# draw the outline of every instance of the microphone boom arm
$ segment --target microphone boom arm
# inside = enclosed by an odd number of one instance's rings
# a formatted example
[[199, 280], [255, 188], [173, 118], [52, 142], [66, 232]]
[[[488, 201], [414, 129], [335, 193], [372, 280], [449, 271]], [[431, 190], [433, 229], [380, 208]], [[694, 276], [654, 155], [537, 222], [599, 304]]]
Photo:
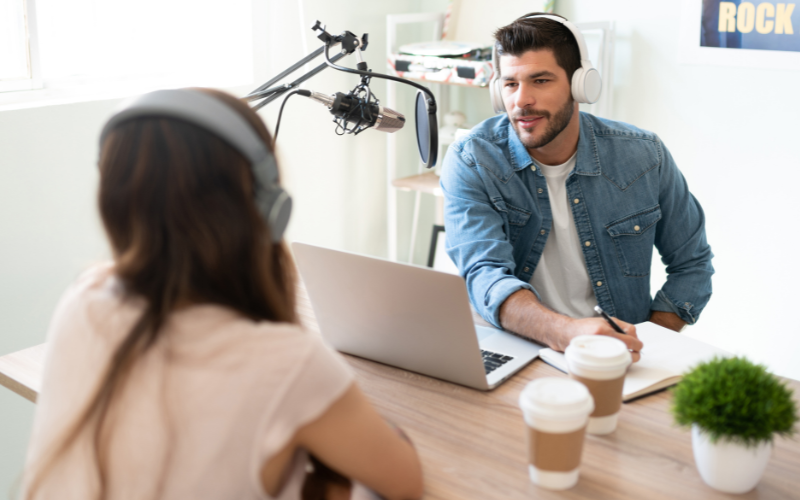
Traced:
[[[325, 47], [321, 47], [311, 54], [302, 59], [243, 98], [250, 102], [260, 100], [262, 101], [252, 106], [255, 112], [298, 86], [302, 83], [319, 73], [328, 67], [327, 63], [322, 63], [290, 83], [285, 84], [270, 88], [269, 87], [284, 78], [323, 53]], [[344, 52], [336, 55], [331, 59], [337, 61], [349, 54]]]
[[[373, 96], [368, 84], [371, 78], [375, 77], [405, 84], [418, 89], [416, 109], [417, 127], [417, 141], [423, 163], [428, 169], [436, 164], [438, 149], [438, 132], [436, 116], [437, 107], [434, 95], [427, 87], [403, 78], [370, 71], [360, 55], [368, 46], [368, 34], [364, 34], [361, 39], [351, 32], [347, 31], [335, 36], [328, 33], [320, 21], [316, 21], [311, 30], [322, 32], [316, 37], [322, 41], [323, 45], [259, 87], [245, 97], [248, 102], [260, 101], [251, 106], [256, 111], [286, 94], [290, 95], [308, 92], [297, 88], [302, 83], [329, 67], [344, 72], [361, 76], [361, 83], [345, 97], [366, 93], [363, 104], [356, 108], [345, 107], [338, 110], [328, 107], [334, 115], [338, 134], [348, 133], [357, 134], [377, 123], [371, 107], [392, 112], [386, 114], [386, 122], [380, 129], [384, 131], [392, 132], [402, 127], [404, 120], [402, 115], [386, 108], [378, 107], [379, 101]], [[324, 55], [325, 62], [317, 66], [289, 83], [274, 86], [280, 81], [320, 55]], [[338, 60], [355, 52], [358, 60], [357, 69], [348, 68], [335, 64]], [[341, 52], [331, 57], [329, 53], [330, 47], [341, 45]], [[283, 108], [282, 104], [276, 128], [277, 133]], [[380, 120], [384, 120], [383, 114], [376, 116]], [[352, 112], [340, 111], [352, 108]], [[349, 126], [351, 120], [355, 120], [355, 124]]]
[[323, 31], [318, 37], [325, 44], [301, 59], [247, 95], [244, 99], [248, 101], [262, 101], [252, 106], [256, 111], [297, 87], [302, 83], [319, 73], [328, 67], [327, 62], [321, 64], [289, 83], [271, 87], [309, 62], [323, 54], [326, 48], [342, 44], [342, 52], [333, 56], [332, 60], [336, 61], [355, 52], [358, 47], [366, 48], [366, 41], [360, 42], [356, 36], [348, 31], [336, 36], [331, 35], [325, 31], [325, 27], [317, 20], [312, 29]]
[[[317, 36], [323, 43], [323, 45], [259, 87], [245, 97], [246, 101], [261, 101], [253, 106], [253, 110], [258, 110], [322, 71], [327, 67], [368, 78], [375, 77], [394, 81], [412, 86], [422, 91], [426, 94], [431, 111], [435, 113], [436, 105], [434, 95], [427, 87], [405, 79], [389, 75], [340, 66], [335, 63], [344, 57], [351, 54], [357, 50], [366, 50], [368, 43], [368, 37], [365, 33], [360, 41], [352, 32], [346, 31], [336, 36], [330, 35], [319, 20], [310, 28], [315, 31], [320, 30], [321, 34]], [[320, 55], [324, 55], [325, 61], [308, 72], [287, 84], [271, 87], [280, 81]], [[342, 52], [330, 58], [329, 54], [330, 47], [342, 44]]]

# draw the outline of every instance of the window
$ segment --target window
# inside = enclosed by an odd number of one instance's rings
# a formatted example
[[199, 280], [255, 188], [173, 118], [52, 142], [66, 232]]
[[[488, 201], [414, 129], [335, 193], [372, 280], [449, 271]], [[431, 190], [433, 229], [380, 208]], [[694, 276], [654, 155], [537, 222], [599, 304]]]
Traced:
[[35, 16], [30, 13], [35, 10], [34, 0], [0, 0], [0, 91], [23, 90], [39, 87], [38, 68], [36, 62], [35, 43], [30, 43], [31, 34], [35, 34]]
[[[188, 0], [35, 0], [38, 27], [36, 39], [44, 88], [55, 88], [95, 86], [111, 86], [136, 82], [161, 86], [184, 85], [203, 85], [226, 86], [252, 82], [253, 67], [252, 20], [252, 0], [232, 0], [205, 2]], [[3, 48], [2, 75], [20, 72], [19, 56], [8, 56], [8, 63]], [[24, 0], [0, 0], [5, 9], [19, 18], [20, 5], [24, 5]], [[6, 34], [5, 24], [1, 24], [0, 37], [15, 37], [17, 45], [25, 41], [18, 31]], [[7, 15], [4, 9], [0, 23], [6, 23]], [[2, 38], [4, 48], [7, 39]]]

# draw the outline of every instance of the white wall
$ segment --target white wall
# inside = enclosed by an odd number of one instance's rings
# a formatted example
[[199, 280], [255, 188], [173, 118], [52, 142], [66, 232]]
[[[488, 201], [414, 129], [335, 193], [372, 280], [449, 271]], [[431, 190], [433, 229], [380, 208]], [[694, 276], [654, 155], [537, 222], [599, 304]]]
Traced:
[[[106, 250], [95, 209], [96, 161], [96, 141], [101, 124], [112, 108], [113, 100], [34, 109], [0, 112], [0, 277], [0, 355], [42, 343], [53, 308], [62, 291], [89, 262], [105, 255]], [[0, 498], [5, 498], [12, 483], [20, 474], [32, 418], [34, 405], [4, 388], [0, 388]]]
[[[792, 187], [800, 182], [800, 154], [796, 151], [800, 129], [795, 118], [800, 114], [797, 90], [800, 83], [800, 72], [682, 65], [678, 61], [678, 39], [680, 24], [680, 2], [666, 3], [654, 0], [558, 0], [557, 10], [574, 22], [615, 20], [617, 29], [614, 117], [658, 133], [667, 145], [705, 211], [707, 219], [707, 235], [715, 257], [714, 293], [697, 326], [690, 328], [688, 334], [765, 364], [778, 374], [800, 380], [800, 326], [794, 314], [800, 297], [796, 283], [800, 278], [800, 269], [795, 261], [799, 239], [793, 223], [800, 204]], [[663, 269], [654, 269], [654, 282], [663, 282]]]

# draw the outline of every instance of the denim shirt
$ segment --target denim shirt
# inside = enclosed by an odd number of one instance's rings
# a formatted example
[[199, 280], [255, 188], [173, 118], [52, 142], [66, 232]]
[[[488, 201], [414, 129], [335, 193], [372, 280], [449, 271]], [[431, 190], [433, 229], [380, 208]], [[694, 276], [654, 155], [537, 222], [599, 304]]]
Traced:
[[[581, 112], [576, 165], [567, 177], [566, 187], [583, 254], [597, 302], [606, 312], [632, 324], [647, 321], [651, 310], [673, 312], [689, 324], [694, 324], [711, 296], [712, 252], [706, 240], [703, 212], [666, 147], [656, 135], [624, 123], [606, 120]], [[553, 223], [546, 182], [504, 113], [484, 121], [449, 148], [443, 164], [440, 184], [443, 191], [447, 252], [466, 281], [472, 306], [489, 322], [500, 328], [499, 311], [505, 299], [521, 288], [536, 292], [529, 282], [540, 259]], [[650, 272], [654, 245], [667, 269], [668, 279], [651, 299]]]

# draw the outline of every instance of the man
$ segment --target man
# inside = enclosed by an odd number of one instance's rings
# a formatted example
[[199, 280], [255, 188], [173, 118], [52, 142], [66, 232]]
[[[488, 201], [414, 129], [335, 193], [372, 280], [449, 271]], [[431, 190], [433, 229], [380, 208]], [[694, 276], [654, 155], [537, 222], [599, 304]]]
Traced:
[[[499, 92], [507, 113], [483, 121], [466, 137], [451, 146], [444, 161], [441, 182], [444, 195], [447, 251], [466, 280], [472, 304], [489, 323], [562, 350], [579, 334], [611, 335], [625, 342], [637, 361], [642, 345], [632, 324], [649, 320], [677, 331], [696, 321], [711, 295], [712, 253], [706, 241], [703, 212], [665, 146], [656, 135], [629, 125], [581, 113], [571, 91], [572, 74], [582, 65], [575, 37], [562, 22], [530, 15], [498, 30], [495, 35], [499, 59]], [[654, 245], [667, 267], [668, 279], [652, 300], [649, 275]], [[595, 304], [619, 319], [627, 335], [618, 334], [593, 312]]]

